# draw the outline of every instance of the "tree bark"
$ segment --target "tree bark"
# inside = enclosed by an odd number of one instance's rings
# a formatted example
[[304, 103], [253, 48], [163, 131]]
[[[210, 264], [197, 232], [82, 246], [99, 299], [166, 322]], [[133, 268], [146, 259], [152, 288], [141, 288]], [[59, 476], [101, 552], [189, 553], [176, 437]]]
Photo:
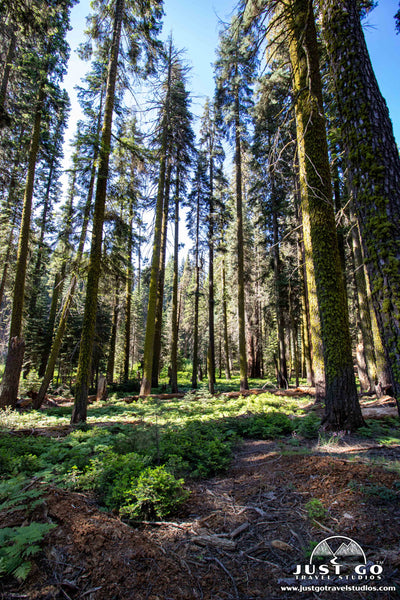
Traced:
[[353, 430], [363, 424], [354, 376], [351, 343], [346, 305], [346, 299], [337, 239], [334, 214], [330, 171], [322, 97], [322, 88], [319, 67], [318, 47], [312, 0], [291, 0], [286, 17], [286, 23], [289, 33], [289, 50], [293, 76], [296, 124], [300, 174], [300, 186], [306, 263], [313, 268], [323, 344], [326, 385], [326, 408], [324, 423], [326, 428], [337, 430]]
[[322, 4], [323, 30], [327, 48], [329, 61], [335, 87], [337, 104], [342, 125], [341, 131], [344, 144], [350, 187], [352, 191], [371, 288], [373, 304], [385, 351], [394, 394], [399, 404], [400, 394], [400, 159], [386, 103], [380, 92], [373, 70], [360, 23], [359, 4], [356, 0], [325, 0]]

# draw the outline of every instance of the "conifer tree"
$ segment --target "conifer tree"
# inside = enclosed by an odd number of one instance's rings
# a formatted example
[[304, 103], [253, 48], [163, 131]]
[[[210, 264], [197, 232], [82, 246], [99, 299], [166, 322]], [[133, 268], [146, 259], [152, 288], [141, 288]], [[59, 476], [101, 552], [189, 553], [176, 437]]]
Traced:
[[30, 232], [32, 205], [35, 177], [35, 172], [40, 142], [42, 117], [46, 98], [57, 86], [64, 73], [68, 50], [65, 39], [69, 21], [69, 12], [72, 4], [70, 0], [54, 3], [47, 12], [48, 26], [53, 32], [52, 36], [40, 41], [36, 54], [32, 59], [35, 65], [37, 78], [37, 90], [34, 105], [34, 118], [29, 153], [28, 168], [24, 194], [23, 207], [19, 237], [13, 298], [13, 302], [7, 359], [0, 390], [0, 406], [15, 406], [17, 398], [19, 381], [25, 347], [25, 342], [22, 336], [24, 299]]
[[234, 18], [229, 28], [221, 35], [217, 61], [215, 66], [217, 87], [216, 94], [218, 110], [222, 112], [227, 132], [232, 133], [232, 139], [235, 150], [235, 182], [238, 265], [237, 269], [238, 287], [239, 360], [240, 364], [240, 390], [248, 390], [245, 323], [244, 253], [243, 222], [243, 201], [242, 158], [243, 146], [246, 135], [246, 123], [248, 123], [248, 110], [251, 104], [251, 91], [250, 86], [254, 78], [256, 65], [255, 61], [256, 45], [251, 33], [245, 34], [238, 18]]
[[210, 393], [214, 394], [215, 376], [215, 336], [214, 313], [215, 302], [214, 297], [215, 293], [214, 288], [214, 257], [215, 235], [215, 216], [216, 212], [215, 185], [214, 181], [218, 167], [224, 159], [224, 153], [222, 145], [222, 138], [221, 131], [218, 130], [215, 113], [215, 109], [207, 98], [204, 108], [201, 125], [200, 138], [200, 145], [204, 152], [208, 165], [209, 192], [208, 211], [208, 251], [209, 255], [208, 276], [209, 285], [208, 302], [208, 321], [209, 333], [208, 356], [208, 375], [209, 389]]
[[345, 293], [334, 218], [331, 181], [323, 108], [317, 40], [312, 0], [291, 0], [285, 11], [285, 22], [289, 36], [289, 50], [292, 67], [300, 177], [301, 202], [307, 271], [315, 281], [322, 335], [326, 382], [326, 400], [325, 427], [333, 429], [355, 429], [363, 423], [355, 382]]
[[[93, 338], [96, 319], [97, 301], [101, 259], [103, 226], [111, 144], [112, 124], [117, 76], [123, 24], [128, 34], [134, 32], [135, 36], [132, 40], [136, 54], [140, 49], [140, 44], [145, 44], [149, 50], [148, 56], [150, 60], [154, 47], [152, 37], [158, 30], [161, 13], [161, 3], [157, 0], [149, 0], [142, 5], [130, 0], [116, 0], [112, 7], [102, 4], [98, 8], [106, 12], [112, 8], [112, 39], [108, 67], [103, 126], [101, 136], [93, 221], [93, 229], [88, 274], [84, 315], [75, 392], [75, 400], [71, 419], [72, 423], [86, 421], [87, 411], [87, 402], [91, 364]], [[101, 14], [97, 17], [101, 20]]]
[[209, 187], [206, 158], [202, 152], [198, 152], [196, 163], [191, 185], [191, 191], [189, 195], [189, 202], [195, 206], [195, 211], [189, 211], [187, 219], [187, 223], [189, 231], [194, 242], [195, 270], [194, 307], [193, 330], [192, 374], [191, 383], [193, 389], [197, 389], [198, 383], [198, 372], [200, 364], [199, 347], [199, 315], [200, 289], [200, 259], [202, 246], [201, 233], [201, 225], [204, 221], [205, 213], [205, 205], [209, 196]]

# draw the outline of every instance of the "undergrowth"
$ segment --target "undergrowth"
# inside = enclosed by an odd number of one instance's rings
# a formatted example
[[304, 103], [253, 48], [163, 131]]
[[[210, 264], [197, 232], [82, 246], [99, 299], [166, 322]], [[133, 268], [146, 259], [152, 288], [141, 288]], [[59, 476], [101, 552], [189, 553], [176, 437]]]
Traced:
[[[94, 494], [100, 505], [131, 521], [165, 518], [179, 508], [188, 496], [184, 480], [209, 477], [228, 467], [231, 459], [233, 446], [243, 438], [264, 439], [281, 438], [293, 452], [307, 440], [332, 443], [319, 434], [320, 420], [313, 412], [306, 414], [302, 407], [309, 401], [277, 397], [267, 393], [256, 396], [232, 398], [221, 395], [214, 398], [205, 390], [188, 394], [184, 398], [165, 402], [150, 398], [129, 404], [115, 397], [89, 406], [87, 424], [73, 429], [56, 427], [69, 424], [71, 407], [59, 407], [27, 412], [0, 411], [0, 512], [24, 510], [27, 520], [21, 528], [4, 528], [1, 532], [0, 576], [10, 574], [22, 578], [29, 572], [30, 553], [36, 553], [44, 536], [50, 530], [36, 525], [53, 525], [29, 522], [49, 483], [71, 489]], [[388, 420], [382, 423], [374, 422], [359, 431], [360, 435], [388, 440], [395, 435], [395, 421]], [[370, 486], [362, 492], [387, 499], [397, 497], [398, 491], [378, 489]], [[324, 519], [323, 506], [313, 501], [306, 507], [311, 519]]]

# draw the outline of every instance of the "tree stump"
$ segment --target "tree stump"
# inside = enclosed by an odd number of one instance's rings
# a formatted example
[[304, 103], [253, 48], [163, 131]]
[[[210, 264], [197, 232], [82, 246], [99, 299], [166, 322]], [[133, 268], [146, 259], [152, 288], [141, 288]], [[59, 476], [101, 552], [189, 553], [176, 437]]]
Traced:
[[96, 399], [97, 401], [106, 400], [108, 396], [107, 387], [107, 380], [105, 376], [104, 375], [100, 375], [98, 380], [97, 393]]

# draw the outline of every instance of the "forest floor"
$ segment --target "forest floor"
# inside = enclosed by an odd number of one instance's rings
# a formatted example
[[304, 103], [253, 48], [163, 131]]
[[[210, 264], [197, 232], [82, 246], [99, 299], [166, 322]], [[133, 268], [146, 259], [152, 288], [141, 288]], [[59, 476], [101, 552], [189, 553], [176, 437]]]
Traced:
[[[322, 598], [343, 599], [392, 599], [400, 597], [400, 447], [398, 438], [379, 435], [384, 418], [395, 416], [393, 402], [365, 399], [364, 404], [371, 425], [369, 437], [352, 435], [320, 435], [318, 441], [294, 434], [269, 440], [245, 439], [236, 444], [229, 467], [217, 476], [190, 481], [185, 484], [191, 493], [187, 501], [169, 519], [128, 525], [117, 515], [104, 510], [93, 495], [49, 485], [43, 501], [28, 515], [23, 511], [0, 511], [0, 527], [14, 527], [35, 520], [57, 524], [44, 540], [41, 553], [35, 556], [31, 572], [24, 583], [11, 578], [0, 580], [0, 597], [5, 600], [27, 599], [32, 600], [232, 600], [267, 600], [296, 598], [300, 592], [283, 588], [298, 585], [294, 572], [298, 566], [307, 564], [314, 545], [329, 536], [345, 536], [354, 540], [364, 549], [369, 565], [382, 565], [383, 572], [368, 585], [396, 587], [396, 591], [304, 591], [299, 595], [306, 600]], [[69, 431], [68, 424], [30, 429], [29, 435], [63, 436]], [[28, 435], [28, 430], [15, 429], [14, 435]], [[302, 584], [320, 584], [316, 579], [309, 578]], [[305, 412], [315, 408], [303, 402]]]

